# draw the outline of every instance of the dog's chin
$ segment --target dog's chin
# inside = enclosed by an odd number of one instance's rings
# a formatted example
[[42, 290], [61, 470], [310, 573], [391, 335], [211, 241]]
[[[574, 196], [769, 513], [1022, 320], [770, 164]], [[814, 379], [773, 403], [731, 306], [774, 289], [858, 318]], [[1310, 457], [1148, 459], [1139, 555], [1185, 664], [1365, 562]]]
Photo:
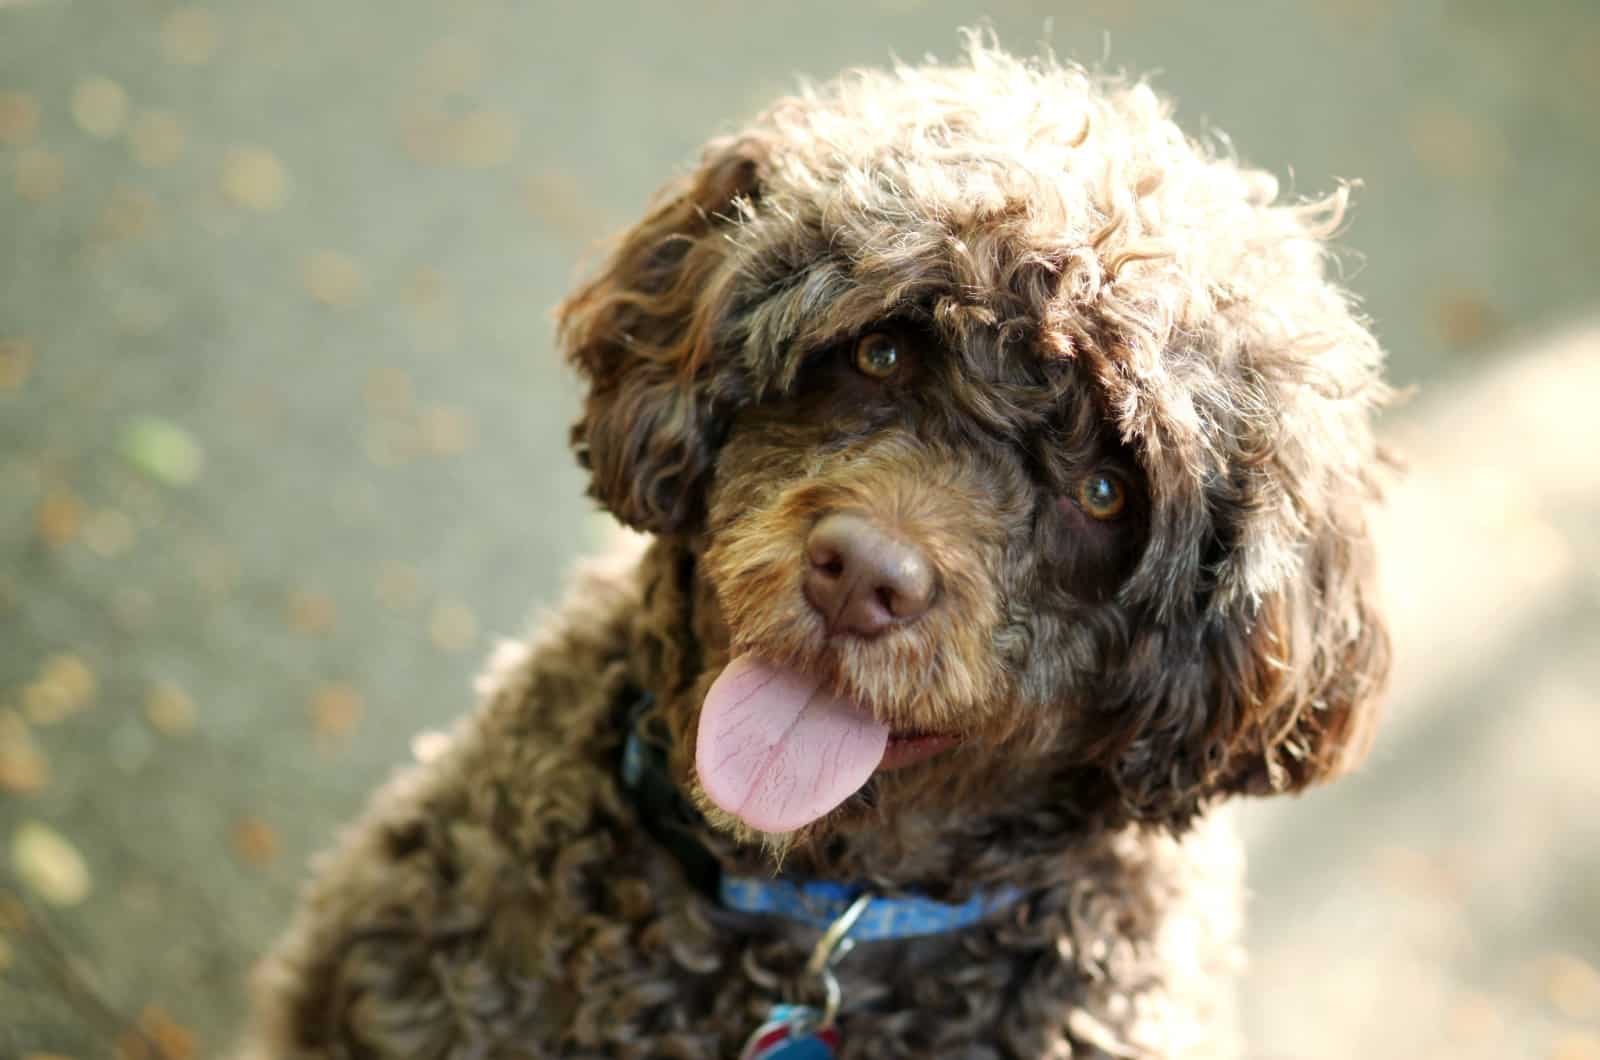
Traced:
[[857, 791], [827, 813], [794, 830], [783, 832], [762, 831], [713, 803], [696, 778], [689, 786], [689, 797], [710, 827], [742, 845], [758, 847], [778, 869], [791, 854], [820, 848], [834, 838], [860, 836], [891, 827], [899, 815], [940, 808], [938, 794], [945, 786], [941, 776], [951, 763], [949, 754], [934, 754], [892, 769], [880, 769]]
[[796, 851], [820, 845], [839, 832], [850, 813], [845, 805], [797, 829], [786, 832], [763, 831], [753, 827], [735, 815], [724, 810], [709, 799], [697, 780], [691, 786], [690, 799], [709, 826], [743, 846], [758, 847], [777, 869], [781, 869], [786, 858]]

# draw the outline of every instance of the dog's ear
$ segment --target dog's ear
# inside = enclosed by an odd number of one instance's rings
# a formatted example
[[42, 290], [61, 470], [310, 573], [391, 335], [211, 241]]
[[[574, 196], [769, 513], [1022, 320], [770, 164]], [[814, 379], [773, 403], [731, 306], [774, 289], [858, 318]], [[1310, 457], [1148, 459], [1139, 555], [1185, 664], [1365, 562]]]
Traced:
[[1378, 373], [1382, 355], [1370, 332], [1319, 279], [1287, 285], [1282, 299], [1235, 307], [1234, 355], [1180, 364], [1190, 375], [1162, 391], [1156, 384], [1177, 374], [1156, 354], [1156, 369], [1101, 374], [1113, 409], [1131, 410], [1145, 430], [1140, 453], [1151, 497], [1149, 544], [1122, 594], [1134, 611], [1125, 665], [1108, 671], [1106, 737], [1088, 750], [1110, 775], [1127, 809], [1144, 820], [1182, 820], [1219, 795], [1295, 792], [1358, 764], [1369, 746], [1391, 658], [1369, 522], [1390, 464], [1371, 433], [1371, 416], [1391, 398]]
[[1139, 709], [1130, 704], [1130, 727], [1115, 754], [1114, 780], [1133, 811], [1146, 820], [1184, 820], [1214, 798], [1228, 794], [1288, 794], [1345, 772], [1366, 756], [1389, 668], [1389, 633], [1378, 604], [1371, 543], [1364, 527], [1330, 527], [1309, 546], [1298, 571], [1262, 599], [1238, 601], [1203, 618], [1193, 637], [1166, 629], [1133, 649], [1151, 664], [1139, 667], [1149, 680]]
[[1298, 791], [1356, 766], [1368, 750], [1390, 664], [1389, 637], [1378, 598], [1373, 550], [1362, 499], [1336, 510], [1316, 532], [1295, 566], [1272, 591], [1210, 607], [1186, 636], [1166, 628], [1133, 650], [1151, 665], [1138, 667], [1150, 681], [1115, 760], [1117, 786], [1138, 815], [1154, 819], [1184, 819], [1215, 797], [1231, 794], [1263, 795]]
[[1369, 747], [1389, 669], [1389, 637], [1379, 604], [1372, 544], [1364, 525], [1332, 525], [1324, 529], [1308, 553], [1300, 571], [1260, 604], [1253, 619], [1211, 646], [1213, 676], [1222, 705], [1220, 724], [1204, 754], [1221, 769], [1217, 779], [1222, 791], [1259, 795], [1295, 791], [1338, 775], [1359, 763]]
[[711, 407], [715, 331], [732, 285], [727, 231], [747, 216], [759, 199], [767, 153], [762, 143], [748, 137], [711, 143], [695, 172], [662, 190], [650, 214], [622, 236], [596, 278], [583, 285], [557, 308], [558, 332], [569, 359], [589, 384], [583, 414], [572, 430], [572, 443], [580, 463], [591, 472], [590, 493], [627, 525], [650, 533], [687, 530], [699, 516], [705, 477], [713, 456], [715, 427]]

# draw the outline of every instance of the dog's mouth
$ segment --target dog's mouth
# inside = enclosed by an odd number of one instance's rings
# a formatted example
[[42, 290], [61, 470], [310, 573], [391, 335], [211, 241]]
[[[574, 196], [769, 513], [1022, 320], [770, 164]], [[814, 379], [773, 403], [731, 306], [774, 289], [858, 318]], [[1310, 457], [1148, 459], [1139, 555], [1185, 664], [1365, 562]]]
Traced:
[[878, 772], [889, 771], [904, 768], [923, 761], [958, 745], [962, 741], [958, 735], [943, 733], [933, 733], [916, 730], [895, 730], [890, 733], [886, 749], [878, 767]]
[[824, 816], [862, 788], [877, 771], [906, 768], [959, 744], [958, 736], [917, 730], [891, 730], [861, 705], [830, 690], [821, 678], [744, 654], [732, 660], [710, 687], [702, 706], [696, 744], [696, 769], [703, 791], [714, 804], [759, 832], [788, 833]]

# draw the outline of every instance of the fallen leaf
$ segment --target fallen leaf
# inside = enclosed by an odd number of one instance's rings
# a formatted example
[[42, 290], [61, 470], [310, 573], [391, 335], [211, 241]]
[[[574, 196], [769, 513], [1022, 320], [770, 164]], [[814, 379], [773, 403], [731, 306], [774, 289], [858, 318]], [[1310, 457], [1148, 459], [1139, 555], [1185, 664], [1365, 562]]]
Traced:
[[425, 266], [417, 269], [407, 284], [403, 294], [404, 300], [420, 313], [436, 312], [446, 299], [446, 291], [442, 275], [435, 269]]
[[80, 656], [69, 653], [60, 653], [45, 660], [36, 679], [23, 688], [22, 699], [23, 711], [31, 723], [42, 725], [54, 724], [82, 710], [89, 705], [97, 689], [97, 681], [93, 672]]
[[91, 891], [91, 878], [86, 864], [77, 850], [68, 840], [53, 829], [39, 821], [24, 821], [13, 834], [11, 852], [13, 869], [19, 879], [43, 900], [57, 906], [71, 906], [82, 902]]
[[35, 513], [35, 529], [48, 547], [59, 548], [71, 542], [78, 534], [83, 514], [83, 506], [74, 495], [63, 488], [57, 486], [47, 493]]
[[109, 558], [120, 555], [132, 545], [135, 534], [134, 523], [124, 512], [116, 509], [99, 509], [92, 513], [83, 525], [82, 534], [85, 544], [98, 555]]
[[476, 425], [468, 413], [458, 407], [439, 405], [430, 405], [420, 410], [421, 433], [425, 446], [434, 453], [440, 455], [457, 455], [469, 449], [476, 439]]
[[235, 854], [246, 864], [256, 868], [263, 868], [275, 860], [279, 851], [279, 841], [275, 829], [260, 818], [246, 815], [235, 822], [232, 833], [232, 843]]
[[270, 211], [279, 207], [288, 194], [289, 180], [287, 171], [279, 159], [269, 151], [254, 146], [230, 150], [224, 159], [221, 181], [223, 193], [236, 204], [257, 211]]
[[28, 339], [18, 337], [0, 339], [0, 392], [20, 390], [29, 378], [34, 359], [34, 347]]
[[1427, 106], [1413, 113], [1410, 119], [1410, 138], [1412, 150], [1417, 161], [1429, 167], [1439, 176], [1450, 178], [1468, 178], [1503, 171], [1508, 159], [1507, 146], [1494, 125], [1479, 124], [1470, 114], [1449, 106]]
[[194, 437], [182, 426], [168, 419], [146, 415], [130, 422], [123, 432], [121, 452], [131, 465], [148, 477], [170, 486], [180, 487], [190, 485], [198, 479], [204, 467], [204, 452]]
[[37, 132], [40, 116], [39, 103], [31, 96], [19, 93], [5, 92], [0, 94], [0, 143], [9, 146], [23, 146], [31, 142]]
[[61, 687], [68, 698], [75, 703], [82, 703], [92, 697], [97, 687], [97, 681], [92, 670], [80, 656], [70, 653], [58, 653], [47, 658], [41, 668], [41, 679]]
[[91, 136], [100, 139], [107, 139], [117, 134], [125, 123], [128, 107], [128, 96], [120, 84], [103, 77], [93, 77], [80, 82], [74, 92], [70, 106], [72, 117], [80, 129]]
[[309, 706], [313, 726], [320, 737], [343, 737], [353, 729], [362, 715], [364, 706], [360, 693], [351, 685], [341, 682], [334, 682], [320, 686], [313, 695]]
[[1435, 303], [1433, 310], [1436, 331], [1445, 342], [1453, 347], [1464, 348], [1479, 346], [1498, 335], [1504, 328], [1497, 312], [1484, 297], [1472, 292], [1458, 291], [1441, 296]]
[[365, 282], [362, 270], [356, 262], [348, 256], [332, 251], [319, 251], [308, 259], [303, 267], [303, 281], [307, 291], [316, 302], [333, 307], [346, 306], [356, 301], [364, 292]]
[[164, 53], [172, 63], [184, 65], [198, 65], [208, 62], [212, 57], [218, 44], [218, 32], [214, 16], [203, 7], [183, 7], [171, 11], [164, 19], [161, 28], [161, 40]]
[[13, 710], [0, 711], [0, 788], [15, 794], [29, 794], [39, 790], [48, 784], [50, 776], [47, 761], [34, 740], [30, 730], [20, 714]]
[[145, 700], [145, 717], [149, 724], [158, 731], [168, 735], [179, 735], [189, 732], [194, 728], [197, 712], [194, 702], [183, 689], [169, 682], [163, 682], [150, 687]]
[[421, 581], [416, 569], [397, 563], [387, 563], [380, 571], [376, 581], [375, 594], [380, 603], [389, 608], [396, 610], [408, 609], [417, 605], [421, 596]]
[[288, 601], [288, 625], [297, 632], [310, 635], [325, 634], [333, 629], [336, 619], [336, 609], [333, 600], [325, 593], [308, 589], [298, 589], [291, 592]]
[[455, 124], [451, 139], [453, 160], [468, 168], [487, 168], [503, 164], [513, 158], [520, 136], [520, 129], [515, 118], [505, 113], [490, 111], [480, 111], [466, 115]]
[[102, 211], [95, 234], [98, 238], [109, 241], [132, 239], [145, 234], [154, 226], [158, 212], [157, 202], [149, 193], [136, 189], [122, 187], [114, 190], [110, 199]]
[[31, 147], [22, 151], [16, 158], [14, 182], [17, 194], [28, 201], [43, 202], [57, 195], [63, 188], [65, 181], [65, 167], [62, 155], [41, 147]]

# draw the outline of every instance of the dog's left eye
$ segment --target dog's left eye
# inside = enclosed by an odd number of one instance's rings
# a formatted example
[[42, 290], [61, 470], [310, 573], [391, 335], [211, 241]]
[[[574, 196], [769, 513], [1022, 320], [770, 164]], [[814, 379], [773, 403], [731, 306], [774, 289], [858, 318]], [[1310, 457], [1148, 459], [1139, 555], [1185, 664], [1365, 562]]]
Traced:
[[853, 353], [854, 367], [863, 374], [875, 380], [886, 380], [893, 376], [899, 368], [902, 360], [896, 338], [885, 332], [875, 332], [864, 336], [856, 342]]
[[1080, 480], [1075, 491], [1075, 501], [1084, 512], [1096, 520], [1107, 520], [1115, 518], [1123, 512], [1127, 503], [1127, 492], [1121, 480], [1114, 473], [1098, 472], [1089, 475]]

